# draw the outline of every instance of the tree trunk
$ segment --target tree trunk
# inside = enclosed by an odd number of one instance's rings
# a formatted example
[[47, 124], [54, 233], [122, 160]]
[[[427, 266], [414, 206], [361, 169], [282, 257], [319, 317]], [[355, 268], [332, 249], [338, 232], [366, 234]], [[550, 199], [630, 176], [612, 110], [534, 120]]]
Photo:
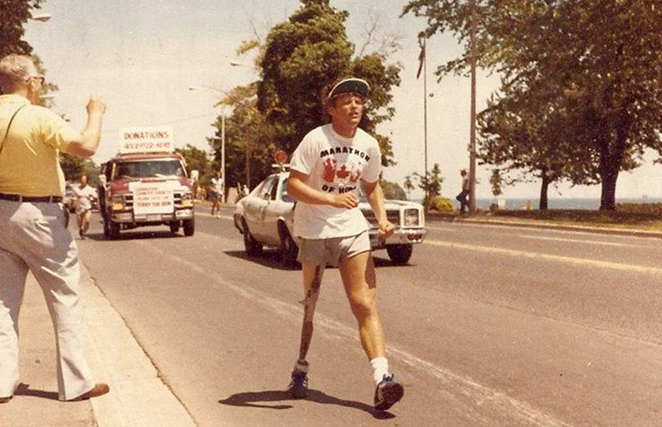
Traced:
[[612, 211], [616, 209], [615, 194], [616, 190], [616, 186], [618, 175], [618, 170], [610, 170], [605, 173], [602, 178], [600, 211]]
[[543, 168], [541, 171], [542, 185], [541, 183], [540, 197], [539, 210], [543, 211], [548, 209], [548, 189], [550, 182], [549, 176], [548, 176], [546, 168]]

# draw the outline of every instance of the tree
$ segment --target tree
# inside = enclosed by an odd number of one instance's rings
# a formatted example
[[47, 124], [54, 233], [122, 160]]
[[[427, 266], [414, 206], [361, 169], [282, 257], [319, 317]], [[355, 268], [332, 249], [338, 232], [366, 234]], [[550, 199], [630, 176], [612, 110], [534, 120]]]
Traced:
[[385, 199], [398, 200], [407, 200], [407, 196], [404, 190], [396, 183], [385, 180], [386, 179], [381, 179], [380, 182], [384, 192]]
[[407, 199], [410, 199], [410, 195], [411, 191], [415, 189], [415, 186], [412, 179], [412, 175], [407, 175], [403, 184], [405, 190], [407, 194]]
[[0, 15], [3, 17], [0, 20], [0, 58], [12, 53], [23, 54], [30, 54], [33, 48], [23, 38], [25, 32], [23, 26], [32, 16], [32, 11], [40, 9], [40, 5], [44, 0], [0, 0]]
[[84, 159], [62, 152], [59, 154], [60, 165], [63, 171], [66, 181], [71, 182], [78, 181], [82, 175], [88, 176], [88, 181], [91, 186], [95, 187], [98, 182], [99, 167], [96, 163], [89, 159]]
[[198, 170], [200, 177], [212, 174], [212, 168], [206, 152], [189, 144], [184, 147], [175, 149], [175, 152], [179, 154], [184, 158], [188, 175], [190, 176], [192, 170]]
[[435, 163], [431, 171], [429, 171], [424, 175], [415, 172], [413, 175], [417, 178], [419, 182], [418, 186], [424, 191], [426, 195], [423, 201], [423, 206], [429, 211], [437, 197], [441, 196], [441, 185], [444, 179], [441, 176], [441, 171], [438, 163]]
[[260, 65], [262, 79], [258, 82], [257, 97], [257, 108], [271, 127], [275, 146], [289, 153], [293, 152], [297, 145], [310, 130], [326, 122], [321, 96], [323, 88], [338, 78], [350, 75], [366, 79], [371, 84], [371, 96], [360, 126], [368, 132], [376, 136], [382, 150], [382, 165], [393, 164], [390, 138], [375, 133], [375, 129], [378, 124], [393, 117], [394, 111], [389, 105], [392, 100], [391, 88], [400, 84], [399, 66], [386, 64], [385, 54], [377, 52], [354, 58], [354, 45], [349, 42], [345, 30], [346, 11], [339, 11], [331, 7], [328, 0], [301, 0], [302, 5], [286, 22], [275, 26], [268, 35]]
[[[620, 171], [634, 168], [646, 148], [654, 149], [662, 155], [662, 141], [659, 134], [662, 115], [662, 88], [659, 71], [662, 67], [662, 9], [651, 2], [630, 2], [613, 0], [484, 0], [477, 6], [478, 26], [478, 53], [482, 67], [498, 69], [502, 76], [502, 91], [508, 96], [527, 97], [539, 106], [550, 95], [548, 108], [542, 108], [539, 115], [531, 108], [513, 112], [522, 119], [531, 113], [534, 120], [542, 125], [540, 131], [548, 136], [555, 129], [567, 135], [566, 144], [548, 156], [558, 156], [557, 163], [565, 158], [578, 163], [561, 173], [575, 183], [602, 183], [601, 209], [615, 209], [616, 182]], [[403, 12], [428, 17], [429, 26], [425, 31], [426, 36], [445, 31], [454, 32], [465, 45], [463, 55], [439, 67], [436, 75], [467, 71], [469, 55], [468, 44], [470, 16], [467, 3], [450, 0], [419, 0], [408, 3]]]

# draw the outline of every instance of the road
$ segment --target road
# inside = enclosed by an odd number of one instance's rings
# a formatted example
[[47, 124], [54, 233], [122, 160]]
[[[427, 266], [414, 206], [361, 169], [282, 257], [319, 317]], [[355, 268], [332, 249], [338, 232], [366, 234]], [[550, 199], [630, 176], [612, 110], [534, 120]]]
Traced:
[[233, 228], [230, 209], [219, 219], [211, 218], [205, 206], [199, 212], [195, 237], [171, 236], [166, 227], [138, 229], [123, 233], [120, 241], [103, 241], [98, 217], [94, 217], [91, 239], [79, 242], [81, 256], [99, 287], [119, 312], [165, 380], [200, 426], [426, 426], [638, 426], [662, 426], [662, 240], [433, 222], [426, 242], [415, 249], [410, 266], [392, 266], [384, 252], [376, 252], [380, 312], [386, 331], [390, 364], [407, 389], [403, 401], [381, 416], [372, 413], [373, 382], [336, 269], [327, 270], [316, 315], [316, 332], [309, 355], [311, 393], [306, 401], [293, 401], [284, 393], [297, 354], [302, 308], [297, 302], [302, 298], [300, 272], [281, 268], [274, 252], [252, 260], [245, 256], [240, 234]]

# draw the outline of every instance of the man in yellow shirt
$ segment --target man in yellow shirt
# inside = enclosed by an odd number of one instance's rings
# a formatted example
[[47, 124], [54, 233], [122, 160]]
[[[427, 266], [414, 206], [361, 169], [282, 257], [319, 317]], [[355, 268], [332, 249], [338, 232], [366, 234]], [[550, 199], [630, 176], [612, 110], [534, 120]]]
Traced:
[[32, 272], [43, 290], [56, 332], [57, 370], [59, 399], [69, 401], [86, 399], [108, 393], [109, 387], [105, 384], [96, 384], [84, 356], [83, 312], [79, 292], [80, 269], [76, 243], [65, 226], [65, 214], [61, 203], [65, 187], [64, 177], [58, 161], [58, 153], [62, 151], [84, 158], [94, 155], [100, 140], [102, 119], [106, 106], [101, 99], [91, 98], [87, 106], [88, 118], [85, 128], [79, 132], [53, 112], [38, 105], [45, 77], [39, 76], [31, 57], [22, 55], [8, 55], [0, 60], [0, 86], [4, 95], [0, 96], [0, 272], [0, 394], [0, 403], [6, 403], [12, 398], [19, 383], [18, 364], [18, 319], [28, 271]]

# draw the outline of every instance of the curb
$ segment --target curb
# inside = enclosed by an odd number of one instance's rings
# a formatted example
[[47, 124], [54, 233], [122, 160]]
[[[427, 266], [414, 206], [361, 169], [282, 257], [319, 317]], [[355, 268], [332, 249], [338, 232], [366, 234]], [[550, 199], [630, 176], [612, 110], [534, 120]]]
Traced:
[[87, 347], [89, 362], [98, 382], [107, 382], [112, 389], [108, 395], [90, 400], [98, 427], [196, 427], [196, 424], [184, 406], [161, 379], [159, 372], [135, 338], [121, 317], [94, 282], [85, 266], [81, 263], [81, 287], [85, 306]]

